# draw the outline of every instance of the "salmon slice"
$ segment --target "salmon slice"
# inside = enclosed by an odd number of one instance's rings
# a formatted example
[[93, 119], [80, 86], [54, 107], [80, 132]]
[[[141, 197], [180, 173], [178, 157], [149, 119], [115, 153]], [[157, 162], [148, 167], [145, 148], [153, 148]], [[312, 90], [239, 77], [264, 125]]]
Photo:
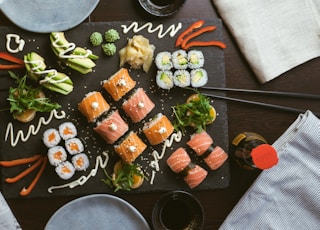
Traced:
[[145, 150], [147, 146], [146, 145], [139, 137], [136, 133], [131, 131], [127, 137], [118, 145], [116, 145], [114, 146], [115, 150], [117, 153], [122, 159], [122, 160], [128, 164], [130, 164]]
[[155, 105], [150, 99], [143, 89], [142, 88], [138, 88], [130, 98], [122, 104], [122, 107], [125, 112], [131, 119], [134, 123], [140, 122], [140, 121], [146, 117], [148, 113], [150, 113], [155, 106]]
[[193, 134], [190, 139], [187, 143], [187, 145], [193, 149], [196, 153], [199, 156], [203, 155], [213, 143], [213, 141], [209, 134], [205, 131], [201, 131], [203, 132]]
[[211, 170], [215, 170], [219, 168], [227, 159], [228, 158], [228, 154], [221, 148], [222, 147], [216, 146], [212, 151], [204, 160]]
[[106, 118], [101, 122], [100, 121], [94, 129], [108, 144], [112, 144], [116, 141], [127, 132], [129, 128], [127, 124], [122, 118], [119, 113], [118, 110], [114, 111]]
[[197, 165], [194, 165], [196, 166], [188, 171], [188, 174], [185, 178], [184, 176], [184, 180], [191, 189], [195, 188], [197, 186], [205, 179], [208, 174], [208, 172], [204, 169], [201, 167]]
[[88, 93], [78, 105], [78, 108], [81, 113], [87, 118], [88, 122], [95, 122], [98, 117], [110, 110], [110, 106], [104, 98], [100, 92], [93, 91], [93, 92]]
[[128, 70], [125, 68], [121, 68], [119, 71], [112, 75], [109, 79], [104, 81], [103, 83], [103, 87], [112, 97], [115, 101], [119, 101], [122, 97], [135, 87], [136, 83], [130, 76]]
[[174, 129], [173, 125], [172, 124], [166, 116], [161, 113], [159, 113], [150, 121], [145, 123], [144, 128], [143, 126], [143, 131], [148, 140], [151, 145], [155, 145], [159, 144], [163, 142], [173, 133]]
[[166, 160], [167, 164], [171, 169], [173, 172], [178, 173], [182, 172], [191, 162], [191, 160], [184, 148], [180, 147], [170, 155], [170, 157]]

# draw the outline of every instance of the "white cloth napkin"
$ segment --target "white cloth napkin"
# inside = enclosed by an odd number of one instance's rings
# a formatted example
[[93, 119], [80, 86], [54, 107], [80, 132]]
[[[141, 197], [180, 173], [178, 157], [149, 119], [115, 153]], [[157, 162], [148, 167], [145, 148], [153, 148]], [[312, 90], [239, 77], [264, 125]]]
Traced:
[[2, 195], [1, 191], [0, 193], [0, 229], [11, 230], [20, 230], [22, 229], [19, 224], [12, 212], [6, 201]]
[[220, 228], [220, 230], [252, 230], [261, 229], [284, 230], [316, 230], [320, 229], [320, 120], [308, 110], [305, 114], [301, 114], [291, 126], [286, 131], [272, 146], [277, 150], [279, 157], [279, 161], [277, 165], [267, 170], [264, 170], [230, 213]]
[[307, 61], [320, 56], [320, 0], [212, 0], [223, 20], [236, 40], [240, 49], [248, 61], [261, 84], [267, 82], [277, 77], [287, 71]]

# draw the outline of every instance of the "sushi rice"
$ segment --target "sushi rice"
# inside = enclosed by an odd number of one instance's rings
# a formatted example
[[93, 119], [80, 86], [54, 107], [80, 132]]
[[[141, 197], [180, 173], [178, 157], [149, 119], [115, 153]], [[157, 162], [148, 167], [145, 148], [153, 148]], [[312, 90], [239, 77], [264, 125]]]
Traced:
[[43, 143], [49, 148], [58, 145], [61, 140], [61, 138], [59, 134], [58, 130], [54, 129], [55, 128], [51, 128], [47, 130], [43, 133]]
[[159, 70], [170, 70], [173, 66], [172, 60], [172, 56], [170, 52], [166, 51], [162, 51], [164, 52], [159, 52], [156, 57], [155, 60], [156, 65]]
[[174, 73], [173, 79], [174, 83], [175, 86], [180, 87], [186, 87], [190, 86], [190, 80], [191, 82], [190, 73], [186, 70], [176, 70]]
[[68, 152], [72, 155], [74, 155], [80, 153], [84, 151], [84, 146], [80, 139], [78, 138], [73, 138], [66, 140], [65, 143], [66, 148]]
[[59, 127], [59, 133], [62, 139], [65, 140], [76, 137], [77, 133], [77, 130], [75, 126], [72, 122], [66, 122], [62, 123]]
[[188, 56], [186, 51], [182, 50], [176, 50], [178, 51], [174, 51], [172, 54], [173, 67], [176, 69], [187, 69], [188, 67]]
[[174, 84], [173, 77], [173, 73], [171, 71], [165, 70], [159, 70], [157, 71], [156, 82], [157, 84], [160, 88], [169, 90], [169, 89], [173, 88]]
[[67, 160], [67, 154], [65, 149], [61, 146], [55, 146], [50, 148], [49, 147], [47, 154], [49, 162], [51, 165], [56, 166], [63, 162]]
[[56, 166], [55, 170], [58, 176], [63, 179], [66, 180], [70, 179], [74, 174], [75, 173], [75, 169], [73, 165], [69, 161], [65, 161]]
[[206, 84], [208, 80], [208, 76], [206, 70], [202, 68], [198, 68], [191, 71], [190, 76], [191, 74], [191, 86], [195, 88], [201, 87], [205, 85]]
[[71, 160], [72, 163], [74, 167], [77, 171], [85, 171], [89, 166], [89, 160], [86, 154], [84, 153], [80, 153], [75, 155], [74, 155]]

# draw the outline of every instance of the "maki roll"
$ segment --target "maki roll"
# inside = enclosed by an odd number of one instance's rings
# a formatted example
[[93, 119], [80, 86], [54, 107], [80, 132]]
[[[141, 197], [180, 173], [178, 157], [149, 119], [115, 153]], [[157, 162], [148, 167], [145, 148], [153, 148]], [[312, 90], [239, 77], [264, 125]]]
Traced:
[[122, 97], [135, 87], [136, 83], [130, 76], [128, 70], [125, 68], [121, 68], [119, 71], [114, 74], [107, 80], [103, 81], [103, 87], [112, 97], [115, 101], [119, 101]]
[[59, 127], [59, 133], [63, 140], [65, 140], [75, 137], [77, 134], [77, 130], [75, 126], [72, 122], [66, 122], [62, 123]]
[[130, 132], [125, 139], [121, 141], [119, 145], [114, 145], [115, 150], [117, 153], [125, 163], [130, 164], [145, 150], [147, 146], [146, 145], [139, 137], [135, 132]]
[[184, 178], [184, 180], [191, 189], [195, 188], [197, 186], [202, 183], [203, 180], [207, 177], [208, 173], [207, 171], [198, 165], [194, 165], [187, 170], [187, 174]]
[[86, 154], [82, 153], [78, 154], [77, 154], [72, 157], [71, 161], [75, 169], [75, 170], [80, 171], [85, 171], [89, 166], [89, 160]]
[[140, 121], [146, 117], [148, 113], [150, 113], [155, 106], [155, 105], [151, 100], [146, 93], [143, 88], [138, 88], [129, 99], [122, 104], [122, 107], [125, 112], [131, 119], [134, 123], [140, 122]]
[[169, 89], [173, 88], [174, 84], [173, 77], [173, 73], [171, 71], [167, 70], [158, 70], [157, 73], [156, 78], [156, 82], [157, 84], [160, 88], [169, 90]]
[[68, 152], [72, 155], [74, 155], [80, 153], [84, 151], [84, 146], [80, 139], [78, 138], [72, 138], [65, 141], [65, 146]]
[[55, 128], [51, 128], [47, 130], [43, 133], [43, 143], [49, 148], [55, 146], [60, 142], [61, 138], [59, 134], [58, 130], [54, 129]]
[[175, 85], [179, 87], [183, 87], [182, 88], [190, 86], [190, 80], [191, 82], [190, 73], [186, 70], [176, 70], [174, 73], [173, 79], [174, 83], [174, 85]]
[[66, 180], [70, 179], [74, 174], [75, 173], [75, 169], [73, 165], [69, 161], [65, 161], [56, 166], [55, 170], [58, 176], [63, 179]]
[[65, 150], [62, 146], [55, 146], [48, 149], [48, 153], [47, 154], [49, 162], [51, 165], [56, 166], [60, 164], [62, 162], [67, 160], [67, 154]]
[[199, 156], [203, 155], [209, 148], [213, 143], [211, 136], [204, 130], [199, 133], [196, 133], [192, 134], [190, 139], [187, 143], [188, 146], [192, 148], [195, 153]]
[[185, 150], [185, 149], [181, 147], [179, 148], [173, 152], [167, 160], [167, 164], [173, 172], [178, 173], [182, 172], [191, 162], [191, 160], [188, 154]]
[[79, 111], [87, 118], [88, 122], [95, 122], [98, 117], [110, 110], [110, 106], [104, 98], [100, 92], [93, 91], [93, 92], [88, 93], [79, 104], [78, 107]]
[[172, 60], [172, 56], [170, 52], [166, 51], [165, 51], [158, 53], [155, 59], [155, 63], [158, 69], [161, 70], [170, 70], [173, 66]]
[[186, 51], [182, 50], [177, 50], [172, 53], [172, 57], [173, 67], [176, 69], [187, 69], [188, 67], [188, 56]]
[[109, 113], [108, 117], [103, 120], [97, 124], [97, 125], [94, 129], [108, 144], [112, 144], [116, 141], [127, 132], [129, 128], [127, 124], [122, 118], [119, 113], [117, 109], [110, 114]]
[[200, 51], [194, 50], [192, 50], [188, 52], [188, 67], [191, 69], [195, 69], [203, 67], [204, 63], [204, 56], [202, 52]]
[[211, 170], [215, 170], [222, 166], [224, 162], [228, 159], [228, 155], [221, 147], [217, 146], [213, 148], [209, 148], [210, 153], [204, 159], [205, 163], [208, 165]]
[[191, 86], [195, 88], [201, 87], [205, 85], [206, 84], [208, 80], [208, 76], [206, 70], [202, 68], [197, 68], [199, 69], [193, 69], [190, 74], [191, 76]]

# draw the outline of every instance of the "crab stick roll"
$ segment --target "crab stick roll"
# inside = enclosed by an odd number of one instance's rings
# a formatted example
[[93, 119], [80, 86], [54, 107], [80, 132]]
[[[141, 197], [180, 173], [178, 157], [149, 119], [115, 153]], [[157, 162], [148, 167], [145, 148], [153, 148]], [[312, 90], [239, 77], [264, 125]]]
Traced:
[[54, 129], [55, 128], [51, 128], [47, 130], [43, 133], [43, 143], [49, 148], [55, 146], [60, 142], [61, 138], [59, 134], [58, 130]]
[[76, 137], [77, 133], [77, 130], [75, 126], [72, 122], [66, 122], [62, 123], [59, 127], [59, 133], [62, 139], [65, 140]]
[[173, 125], [172, 124], [166, 116], [161, 113], [158, 113], [153, 119], [149, 121], [144, 124], [143, 131], [148, 140], [151, 145], [155, 145], [159, 144], [163, 142], [173, 133], [174, 129]]
[[150, 113], [155, 106], [155, 105], [151, 100], [146, 93], [143, 88], [138, 88], [132, 95], [131, 97], [122, 104], [122, 108], [125, 112], [131, 119], [134, 123], [140, 122], [140, 121], [146, 117], [148, 113]]
[[82, 142], [79, 138], [71, 138], [65, 141], [65, 146], [68, 152], [72, 155], [74, 155], [80, 153], [84, 151], [84, 146]]
[[65, 149], [61, 146], [55, 146], [48, 149], [48, 153], [47, 154], [49, 162], [51, 165], [56, 166], [60, 164], [62, 162], [67, 160], [67, 154]]
[[193, 150], [199, 156], [203, 155], [213, 143], [213, 141], [209, 134], [205, 131], [201, 131], [200, 133], [196, 133], [192, 135], [191, 135], [190, 139], [187, 143], [188, 146], [193, 149]]
[[209, 148], [210, 152], [204, 159], [204, 160], [211, 170], [215, 170], [222, 166], [223, 163], [227, 160], [228, 156], [228, 155], [221, 147], [217, 146], [213, 148]]
[[207, 177], [208, 173], [207, 171], [198, 165], [193, 165], [195, 166], [191, 168], [187, 171], [187, 174], [184, 178], [184, 180], [191, 189], [195, 188], [197, 186], [202, 183], [205, 178]]
[[173, 152], [167, 160], [167, 164], [171, 169], [173, 172], [178, 173], [182, 172], [183, 170], [187, 168], [187, 167], [191, 162], [191, 160], [184, 148], [181, 147], [179, 148]]
[[109, 111], [110, 107], [110, 106], [104, 98], [100, 92], [93, 91], [93, 92], [88, 93], [78, 105], [78, 108], [81, 113], [87, 118], [88, 122], [95, 122], [98, 117]]
[[125, 138], [123, 141], [121, 141], [119, 145], [115, 145], [114, 147], [116, 152], [122, 159], [125, 163], [129, 164], [133, 162], [146, 148], [147, 147], [146, 145], [135, 132], [130, 132]]
[[125, 68], [121, 68], [119, 71], [114, 74], [107, 80], [103, 81], [103, 87], [112, 97], [115, 101], [118, 101], [132, 89], [135, 87], [136, 83], [130, 76], [128, 70]]
[[116, 141], [127, 132], [129, 128], [127, 124], [122, 118], [119, 113], [117, 109], [116, 111], [111, 112], [105, 119], [98, 123], [94, 130], [96, 132], [109, 144], [113, 144]]
[[81, 153], [74, 155], [71, 160], [72, 163], [75, 169], [75, 170], [80, 171], [85, 171], [89, 166], [89, 160], [86, 154], [84, 153]]
[[63, 179], [66, 180], [71, 178], [75, 173], [75, 169], [71, 162], [67, 161], [65, 161], [56, 166], [55, 170], [58, 176]]

